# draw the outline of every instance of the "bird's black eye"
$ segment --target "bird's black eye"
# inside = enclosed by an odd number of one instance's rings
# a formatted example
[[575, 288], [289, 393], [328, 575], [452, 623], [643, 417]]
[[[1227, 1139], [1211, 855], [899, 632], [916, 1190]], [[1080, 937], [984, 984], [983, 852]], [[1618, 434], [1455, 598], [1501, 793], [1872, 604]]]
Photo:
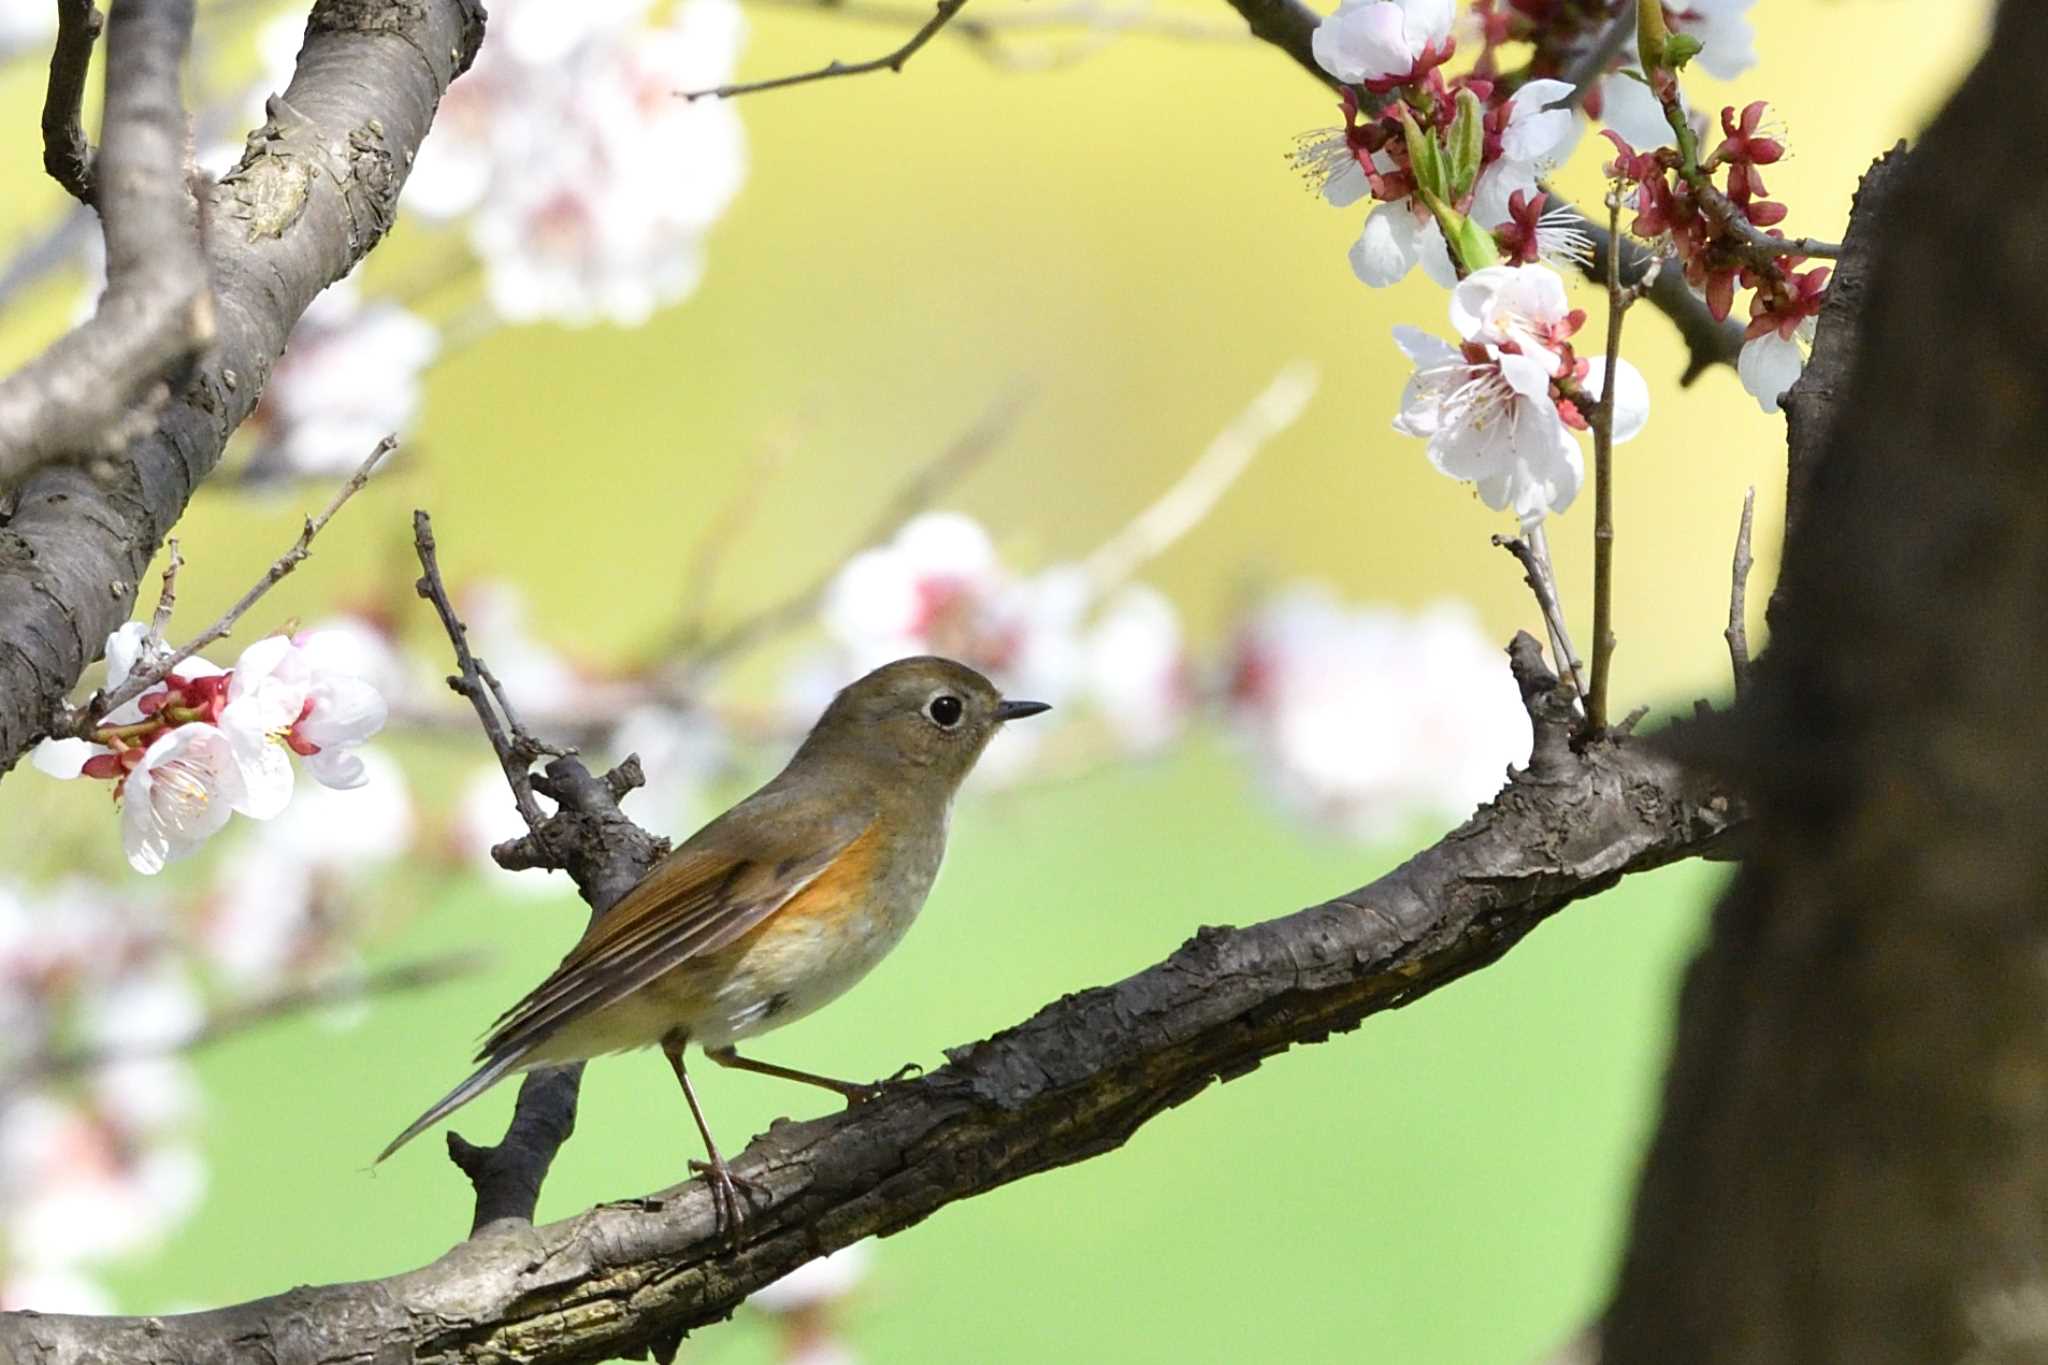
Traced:
[[964, 709], [961, 699], [951, 694], [942, 693], [933, 697], [927, 704], [926, 711], [930, 719], [941, 728], [950, 729], [957, 725], [962, 717]]

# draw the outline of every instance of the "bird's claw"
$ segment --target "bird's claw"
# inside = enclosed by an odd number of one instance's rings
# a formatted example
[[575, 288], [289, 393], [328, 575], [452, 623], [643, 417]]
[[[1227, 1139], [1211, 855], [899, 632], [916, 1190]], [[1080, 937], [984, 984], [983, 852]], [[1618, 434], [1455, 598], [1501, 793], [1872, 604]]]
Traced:
[[736, 1239], [749, 1214], [754, 1195], [765, 1201], [772, 1201], [772, 1191], [763, 1183], [738, 1174], [724, 1160], [704, 1161], [692, 1159], [688, 1164], [691, 1174], [703, 1176], [713, 1198], [715, 1219], [720, 1234], [730, 1239]]
[[913, 1075], [921, 1075], [925, 1071], [921, 1064], [910, 1062], [887, 1077], [871, 1083], [845, 1085], [841, 1090], [848, 1108], [854, 1108], [879, 1098], [887, 1085], [904, 1080]]

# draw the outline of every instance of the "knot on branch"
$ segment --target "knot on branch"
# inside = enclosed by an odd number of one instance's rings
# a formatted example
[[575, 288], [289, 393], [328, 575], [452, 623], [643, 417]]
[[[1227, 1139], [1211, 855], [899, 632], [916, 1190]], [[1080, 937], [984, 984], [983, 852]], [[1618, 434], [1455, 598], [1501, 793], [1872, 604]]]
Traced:
[[1576, 767], [1571, 742], [1577, 719], [1572, 690], [1546, 665], [1540, 644], [1526, 631], [1517, 633], [1508, 648], [1510, 667], [1532, 726], [1532, 747], [1528, 773], [1541, 782], [1563, 781]]
[[645, 781], [636, 754], [600, 776], [592, 773], [578, 756], [562, 753], [530, 780], [535, 791], [555, 801], [559, 807], [530, 832], [493, 847], [492, 858], [507, 870], [558, 869], [568, 872], [590, 905], [602, 911], [623, 895], [669, 850], [669, 841], [642, 829], [621, 811], [618, 801]]

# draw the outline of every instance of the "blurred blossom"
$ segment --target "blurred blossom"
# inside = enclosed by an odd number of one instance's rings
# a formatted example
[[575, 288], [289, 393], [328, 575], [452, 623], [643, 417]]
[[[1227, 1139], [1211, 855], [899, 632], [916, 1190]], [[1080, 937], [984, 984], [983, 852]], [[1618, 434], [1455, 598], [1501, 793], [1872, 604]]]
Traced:
[[95, 1047], [116, 1052], [147, 1052], [173, 1048], [195, 1033], [205, 1018], [205, 1009], [199, 992], [180, 959], [167, 953], [143, 961], [109, 982], [83, 1001], [82, 1020], [86, 1036]]
[[[491, 858], [491, 850], [496, 844], [528, 834], [501, 767], [481, 768], [465, 782], [457, 801], [451, 836], [454, 851], [468, 866], [487, 875], [494, 889], [544, 896], [560, 894], [564, 884], [557, 873], [535, 870], [512, 872], [501, 867]], [[556, 805], [545, 796], [536, 796], [543, 812], [552, 812]]]
[[492, 33], [473, 69], [452, 87], [403, 193], [406, 209], [440, 220], [472, 214], [471, 242], [486, 271], [486, 294], [508, 321], [637, 324], [693, 292], [702, 273], [702, 239], [738, 192], [747, 168], [738, 111], [720, 101], [682, 101], [678, 91], [721, 84], [732, 75], [745, 25], [735, 0], [686, 0], [666, 23], [647, 24], [645, 0], [608, 0], [567, 6], [552, 0], [517, 0], [494, 8]]
[[509, 703], [529, 721], [540, 715], [569, 709], [581, 696], [585, 683], [574, 665], [532, 630], [525, 594], [515, 585], [500, 580], [481, 580], [463, 585], [457, 595], [471, 646], [477, 655], [487, 660]]
[[435, 327], [393, 302], [364, 300], [352, 281], [342, 280], [319, 295], [299, 320], [246, 427], [257, 443], [247, 468], [253, 478], [339, 478], [354, 473], [385, 435], [408, 435], [418, 418], [423, 399], [422, 375], [438, 354], [439, 340]]
[[349, 894], [360, 880], [401, 856], [412, 845], [416, 828], [415, 809], [401, 768], [388, 755], [370, 750], [362, 754], [364, 783], [349, 793], [318, 785], [303, 792], [276, 820], [260, 825], [225, 855], [198, 918], [198, 939], [210, 962], [226, 981], [243, 992], [267, 989], [355, 964], [353, 941], [356, 922]]
[[195, 1208], [205, 1186], [205, 1172], [197, 1150], [170, 1134], [130, 1131], [108, 1114], [41, 1092], [13, 1097], [0, 1112], [0, 1212], [15, 1263], [38, 1267], [63, 1267], [122, 1255], [153, 1245]]
[[1346, 606], [1320, 587], [1297, 586], [1260, 604], [1237, 629], [1229, 693], [1233, 720], [1250, 743], [1267, 780], [1284, 802], [1308, 817], [1360, 839], [1388, 838], [1417, 816], [1460, 818], [1500, 789], [1508, 764], [1527, 759], [1530, 729], [1500, 648], [1483, 634], [1473, 613], [1461, 605], [1443, 604], [1412, 615], [1389, 608]]
[[48, 1268], [19, 1268], [0, 1280], [0, 1311], [31, 1310], [48, 1314], [106, 1315], [116, 1312], [116, 1304], [111, 1295], [98, 1283], [74, 1271]]
[[7, 0], [0, 8], [0, 60], [7, 60], [48, 46], [54, 41], [56, 30], [56, 5], [38, 0]]
[[783, 1337], [776, 1357], [784, 1365], [854, 1365], [858, 1355], [840, 1338], [835, 1320], [837, 1307], [857, 1290], [869, 1272], [871, 1255], [868, 1242], [858, 1242], [805, 1264], [780, 1279], [754, 1292], [747, 1300], [750, 1307], [775, 1319]]
[[1103, 608], [1086, 639], [1087, 694], [1113, 736], [1133, 752], [1152, 752], [1176, 739], [1186, 724], [1192, 701], [1184, 643], [1178, 613], [1168, 598], [1150, 586], [1133, 584], [1119, 591]]
[[619, 760], [629, 753], [639, 756], [646, 781], [638, 796], [632, 798], [634, 818], [658, 834], [687, 834], [690, 830], [682, 827], [701, 814], [703, 787], [723, 769], [730, 755], [726, 734], [716, 720], [700, 709], [685, 710], [655, 705], [633, 707], [621, 720], [611, 736], [610, 749]]

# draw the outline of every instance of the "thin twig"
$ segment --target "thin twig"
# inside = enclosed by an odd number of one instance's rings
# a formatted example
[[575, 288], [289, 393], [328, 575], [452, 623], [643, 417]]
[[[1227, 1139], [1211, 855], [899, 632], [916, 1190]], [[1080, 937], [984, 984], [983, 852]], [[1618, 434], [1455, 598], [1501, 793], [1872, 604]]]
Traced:
[[760, 81], [722, 85], [714, 88], [675, 92], [690, 102], [708, 96], [722, 99], [834, 78], [868, 73], [884, 69], [899, 73], [909, 59], [951, 21], [967, 0], [938, 0], [934, 14], [907, 42], [892, 51], [874, 59], [851, 63], [835, 60], [818, 69]]
[[466, 628], [453, 606], [439, 568], [430, 517], [424, 510], [414, 510], [414, 544], [423, 575], [415, 584], [418, 595], [433, 605], [451, 642], [459, 673], [447, 679], [449, 687], [471, 703], [497, 755], [520, 814], [535, 839], [547, 851], [544, 814], [539, 807], [532, 782], [531, 764], [540, 754], [553, 751], [537, 743], [521, 725], [496, 679], [468, 647]]
[[1493, 536], [1492, 543], [1510, 552], [1523, 567], [1527, 584], [1536, 598], [1550, 638], [1553, 655], [1560, 666], [1570, 672], [1576, 695], [1582, 698], [1585, 694], [1580, 661], [1571, 641], [1557, 593], [1542, 525], [1538, 523], [1527, 531], [1526, 538]]
[[185, 564], [177, 537], [171, 537], [167, 544], [167, 561], [163, 572], [159, 599], [152, 617], [150, 636], [152, 640], [161, 641], [164, 637], [175, 607], [176, 597], [176, 575]]
[[731, 547], [759, 512], [774, 474], [786, 463], [798, 444], [793, 430], [777, 430], [764, 437], [748, 467], [743, 473], [740, 487], [700, 536], [681, 590], [682, 604], [671, 638], [676, 652], [689, 653], [703, 638], [713, 590]]
[[[318, 515], [307, 519], [296, 542], [217, 620], [184, 645], [161, 660], [136, 670], [121, 686], [82, 709], [78, 719], [56, 729], [52, 733], [83, 733], [113, 710], [162, 682], [183, 662], [213, 642], [229, 634], [247, 611], [309, 556], [312, 542], [350, 498], [364, 487], [382, 459], [397, 446], [396, 436], [385, 436]], [[160, 604], [159, 617], [168, 610]]]
[[1746, 603], [1747, 581], [1753, 564], [1751, 546], [1755, 489], [1752, 485], [1746, 492], [1733, 556], [1731, 593], [1728, 624], [1723, 634], [1729, 650], [1736, 698], [1740, 701], [1748, 687], [1751, 669], [1751, 660], [1746, 630]]
[[94, 164], [95, 152], [81, 125], [82, 106], [91, 55], [104, 25], [103, 16], [90, 0], [57, 0], [58, 27], [50, 62], [48, 85], [41, 121], [44, 144], [44, 166], [49, 175], [79, 202], [90, 205], [95, 202]]
[[1162, 495], [1088, 557], [1083, 566], [1086, 581], [1098, 595], [1127, 580], [1136, 569], [1165, 550], [1206, 517], [1269, 441], [1296, 422], [1315, 393], [1319, 382], [1314, 365], [1298, 361], [1281, 370], [1260, 394], [1210, 442], [1196, 462]]
[[[1589, 418], [1594, 440], [1595, 523], [1594, 527], [1593, 648], [1590, 690], [1586, 698], [1588, 730], [1595, 735], [1605, 730], [1611, 661], [1616, 642], [1612, 627], [1613, 564], [1613, 422], [1622, 324], [1635, 294], [1622, 286], [1618, 253], [1608, 252], [1606, 282], [1608, 313], [1602, 390]], [[1619, 238], [1620, 194], [1611, 189], [1608, 198], [1610, 235]]]
[[196, 1050], [263, 1026], [329, 1007], [437, 985], [480, 968], [485, 960], [475, 953], [453, 953], [426, 958], [388, 968], [289, 987], [216, 1011], [185, 1032], [137, 1044], [90, 1047], [48, 1053], [0, 1079], [0, 1094], [27, 1084], [75, 1075], [123, 1061], [173, 1055]]
[[1680, 171], [1707, 212], [1724, 231], [1737, 237], [1753, 256], [1765, 262], [1780, 255], [1836, 259], [1842, 254], [1842, 244], [1808, 237], [1790, 238], [1773, 235], [1751, 222], [1746, 213], [1715, 185], [1704, 169], [1684, 170]]
[[[884, 542], [992, 452], [1013, 427], [1025, 403], [1026, 393], [1018, 388], [998, 399], [973, 425], [930, 462], [918, 469], [897, 491], [874, 522], [853, 545], [856, 550]], [[687, 671], [695, 672], [775, 633], [801, 625], [811, 617], [836, 576], [840, 560], [799, 591], [713, 637], [684, 661]]]

